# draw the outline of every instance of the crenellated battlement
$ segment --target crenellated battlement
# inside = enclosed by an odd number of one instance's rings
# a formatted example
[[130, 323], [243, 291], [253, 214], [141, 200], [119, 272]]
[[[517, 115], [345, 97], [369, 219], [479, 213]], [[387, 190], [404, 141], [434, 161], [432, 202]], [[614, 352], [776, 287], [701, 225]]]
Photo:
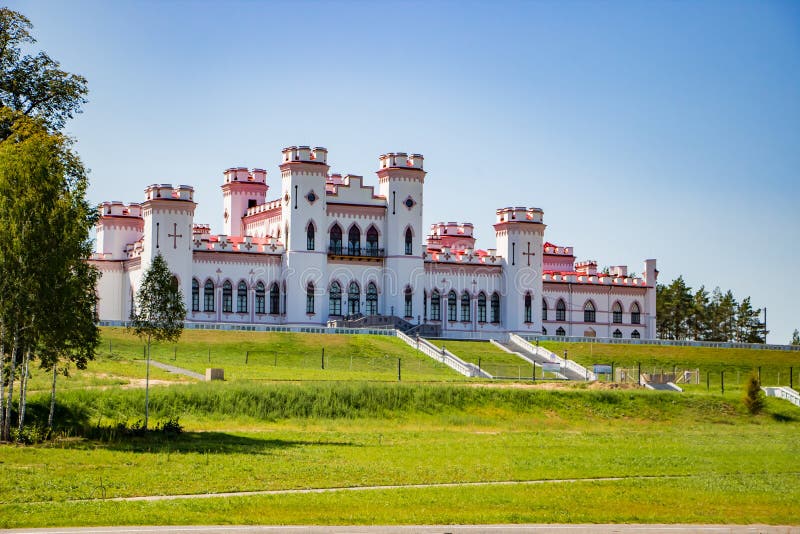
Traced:
[[588, 260], [575, 263], [575, 268], [576, 272], [577, 272], [589, 275], [597, 275], [597, 262], [593, 260]]
[[496, 209], [497, 223], [511, 223], [518, 222], [539, 223], [543, 223], [543, 209], [532, 207], [507, 207], [505, 208]]
[[98, 210], [101, 217], [119, 217], [142, 218], [142, 212], [141, 205], [137, 203], [132, 203], [126, 204], [120, 201], [107, 201], [102, 203], [98, 206]]
[[543, 245], [544, 253], [548, 255], [573, 256], [573, 247], [563, 247], [555, 245], [548, 242]]
[[172, 184], [152, 184], [145, 189], [145, 198], [147, 201], [156, 200], [170, 200], [193, 201], [194, 187], [187, 185], [180, 185], [173, 187]]
[[236, 183], [249, 183], [266, 184], [267, 170], [256, 168], [250, 170], [246, 167], [227, 168], [224, 172], [225, 180], [225, 184]]
[[420, 154], [411, 154], [410, 156], [404, 152], [390, 152], [379, 156], [379, 168], [382, 169], [394, 168], [415, 169], [423, 170], [424, 157]]
[[326, 148], [322, 147], [315, 147], [312, 149], [308, 146], [292, 146], [282, 149], [282, 163], [310, 163], [327, 164], [327, 156], [328, 152]]

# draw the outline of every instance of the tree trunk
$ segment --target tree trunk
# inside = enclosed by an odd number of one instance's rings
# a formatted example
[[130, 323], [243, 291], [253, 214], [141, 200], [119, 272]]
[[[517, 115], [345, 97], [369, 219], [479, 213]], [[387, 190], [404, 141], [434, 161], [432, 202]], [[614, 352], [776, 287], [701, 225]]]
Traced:
[[18, 428], [20, 432], [23, 430], [25, 417], [27, 392], [28, 379], [30, 356], [30, 347], [25, 352], [22, 374], [21, 378], [19, 407]]
[[48, 429], [52, 431], [53, 425], [55, 404], [56, 402], [56, 389], [57, 369], [57, 365], [58, 361], [56, 360], [53, 366], [53, 374], [52, 381], [51, 396], [50, 409], [48, 419]]
[[145, 411], [144, 428], [146, 431], [148, 427], [149, 411], [149, 385], [150, 363], [150, 336], [148, 336], [147, 347], [146, 374], [146, 384], [145, 407]]
[[5, 332], [4, 328], [0, 328], [0, 440], [2, 442], [5, 417], [4, 385], [5, 375], [4, 377], [5, 354], [5, 338], [4, 336]]
[[8, 442], [10, 439], [10, 430], [11, 412], [14, 380], [16, 369], [16, 356], [18, 348], [18, 334], [15, 335], [11, 353], [11, 363], [9, 379], [9, 384], [6, 407], [4, 426], [2, 430], [2, 438]]

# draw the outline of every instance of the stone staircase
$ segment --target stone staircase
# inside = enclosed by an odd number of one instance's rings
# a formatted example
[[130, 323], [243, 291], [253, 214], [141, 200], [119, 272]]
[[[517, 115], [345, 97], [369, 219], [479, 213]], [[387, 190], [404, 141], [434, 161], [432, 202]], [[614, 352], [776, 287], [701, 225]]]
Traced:
[[761, 388], [768, 397], [774, 397], [786, 400], [790, 402], [796, 406], [800, 407], [800, 393], [789, 387], [784, 386], [782, 387], [763, 387]]
[[411, 337], [399, 330], [395, 330], [396, 336], [410, 346], [437, 361], [444, 364], [467, 377], [493, 378], [490, 374], [482, 370], [472, 363], [464, 361], [444, 348], [437, 347], [423, 338], [417, 336]]
[[535, 364], [541, 365], [542, 363], [559, 364], [562, 369], [560, 373], [566, 380], [583, 381], [593, 381], [597, 379], [596, 374], [573, 361], [562, 358], [558, 356], [554, 353], [540, 346], [535, 346], [520, 336], [510, 332], [507, 343], [498, 343], [498, 345], [503, 345], [511, 352], [516, 353], [525, 359]]
[[425, 337], [439, 337], [441, 333], [441, 326], [432, 324], [423, 324], [415, 325], [400, 317], [388, 315], [371, 315], [355, 314], [337, 319], [329, 320], [328, 327], [351, 328], [369, 328], [373, 329], [378, 328], [398, 330], [412, 337], [419, 335]]

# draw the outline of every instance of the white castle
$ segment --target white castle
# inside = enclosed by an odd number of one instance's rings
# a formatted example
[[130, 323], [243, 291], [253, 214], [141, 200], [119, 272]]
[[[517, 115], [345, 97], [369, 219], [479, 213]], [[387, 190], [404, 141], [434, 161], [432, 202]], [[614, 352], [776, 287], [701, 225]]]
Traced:
[[103, 202], [97, 229], [97, 251], [90, 261], [100, 269], [98, 312], [101, 320], [127, 321], [143, 274], [157, 253], [163, 256], [184, 292], [188, 322], [307, 326], [336, 325], [354, 326], [393, 325], [429, 335], [475, 338], [503, 332], [527, 334], [621, 338], [655, 338], [656, 260], [645, 260], [642, 277], [629, 276], [625, 265], [598, 272], [596, 261], [576, 262], [572, 248], [553, 245], [544, 240], [543, 212], [540, 208], [509, 207], [496, 210], [495, 248], [476, 249], [472, 223], [435, 223], [423, 241], [422, 215], [425, 173], [421, 154], [390, 153], [379, 156], [378, 189], [365, 185], [362, 176], [330, 174], [325, 147], [292, 146], [282, 150], [280, 196], [268, 201], [267, 171], [261, 169], [233, 168], [224, 171], [224, 234], [212, 235], [209, 225], [194, 224], [195, 205], [192, 186], [149, 185], [143, 203]]

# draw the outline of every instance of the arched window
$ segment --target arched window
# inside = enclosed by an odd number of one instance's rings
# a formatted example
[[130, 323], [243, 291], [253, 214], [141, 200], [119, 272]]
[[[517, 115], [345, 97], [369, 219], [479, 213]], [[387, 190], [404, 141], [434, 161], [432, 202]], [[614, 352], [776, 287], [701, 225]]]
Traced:
[[640, 339], [640, 334], [638, 330], [633, 330], [633, 331], [631, 334], [631, 338], [634, 339]]
[[263, 282], [259, 281], [256, 286], [255, 303], [255, 310], [257, 314], [264, 314], [266, 310], [265, 305], [265, 286]]
[[496, 291], [491, 298], [491, 323], [500, 323], [500, 296]]
[[448, 295], [447, 303], [448, 311], [448, 321], [457, 321], [457, 310], [456, 312], [457, 299], [456, 292], [451, 290]]
[[315, 285], [310, 281], [307, 285], [306, 304], [306, 314], [315, 314]]
[[617, 329], [613, 332], [612, 336], [613, 338], [620, 339], [622, 338], [622, 332], [618, 329]]
[[461, 300], [461, 321], [467, 322], [471, 320], [470, 307], [470, 297], [467, 291], [462, 293]]
[[279, 287], [277, 283], [273, 283], [270, 288], [269, 297], [269, 314], [276, 315], [280, 313], [280, 291]]
[[542, 320], [544, 321], [548, 319], [548, 308], [546, 299], [542, 298]]
[[377, 315], [378, 311], [378, 294], [376, 285], [372, 282], [370, 282], [367, 287], [366, 298], [366, 315]]
[[333, 282], [330, 287], [329, 296], [329, 315], [336, 316], [341, 316], [341, 288], [338, 282]]
[[349, 284], [348, 293], [348, 314], [352, 315], [355, 314], [360, 313], [360, 289], [358, 285], [354, 280]]
[[588, 322], [590, 323], [595, 322], [596, 318], [596, 313], [594, 304], [588, 300], [584, 306], [584, 322]]
[[486, 322], [487, 315], [486, 304], [486, 296], [482, 291], [478, 296], [477, 307], [478, 317], [478, 321], [484, 323]]
[[[612, 323], [622, 323], [622, 307], [619, 302], [615, 302], [612, 308]], [[621, 333], [620, 336], [621, 338]]]
[[634, 303], [631, 307], [631, 323], [634, 324], [640, 324], [640, 309], [638, 303]]
[[307, 228], [307, 250], [311, 251], [315, 250], [315, 229], [313, 223], [309, 221]]
[[405, 234], [405, 255], [412, 255], [413, 252], [412, 247], [413, 237], [411, 229], [407, 227]]
[[379, 256], [378, 247], [378, 232], [374, 226], [370, 226], [367, 231], [366, 238], [366, 255], [376, 257], [374, 256]]
[[200, 311], [200, 296], [199, 283], [196, 279], [192, 279], [192, 311]]
[[559, 327], [556, 331], [556, 335], [559, 336], [565, 336], [566, 334], [566, 333], [563, 327]]
[[406, 287], [404, 294], [404, 304], [405, 318], [413, 318], [413, 302], [412, 297], [413, 295], [411, 287]]
[[245, 313], [248, 311], [247, 294], [247, 284], [243, 281], [239, 281], [237, 288], [237, 313]]
[[233, 308], [232, 283], [228, 280], [226, 280], [223, 285], [222, 306], [222, 311], [227, 313], [231, 313]]
[[431, 297], [431, 321], [441, 321], [441, 305], [440, 294], [438, 290], [434, 290]]
[[524, 322], [528, 323], [532, 322], [532, 298], [530, 293], [526, 293], [524, 300]]
[[360, 230], [356, 225], [352, 225], [348, 233], [348, 254], [351, 255], [359, 256], [361, 251], [360, 243], [361, 239], [361, 235]]
[[556, 321], [566, 321], [566, 308], [565, 303], [563, 299], [559, 299], [556, 306]]
[[338, 224], [334, 224], [330, 231], [330, 252], [334, 254], [342, 254], [342, 232], [341, 228]]
[[428, 295], [427, 290], [423, 290], [423, 321], [427, 323], [428, 317]]

